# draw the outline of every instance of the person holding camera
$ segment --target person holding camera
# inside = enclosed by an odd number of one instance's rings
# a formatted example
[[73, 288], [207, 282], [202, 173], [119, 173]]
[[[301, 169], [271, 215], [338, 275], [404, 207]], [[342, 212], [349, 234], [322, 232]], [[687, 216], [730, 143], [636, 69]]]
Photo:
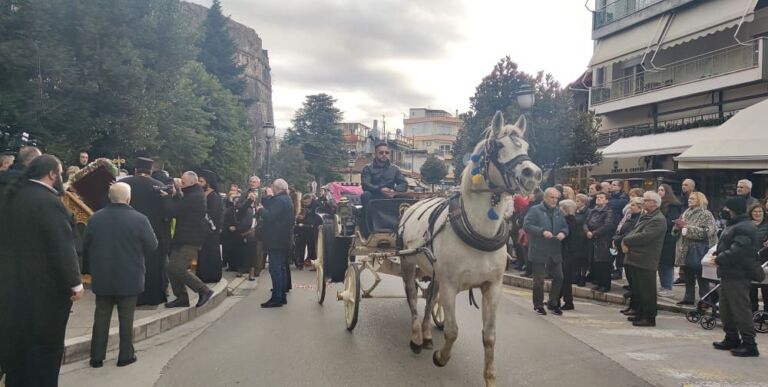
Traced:
[[167, 289], [168, 281], [166, 273], [166, 258], [169, 252], [171, 236], [170, 231], [170, 224], [166, 215], [163, 200], [160, 191], [173, 189], [160, 181], [150, 177], [153, 163], [152, 159], [140, 157], [135, 162], [134, 176], [125, 177], [121, 182], [129, 185], [131, 192], [131, 207], [148, 218], [158, 242], [157, 247], [151, 252], [144, 255], [145, 264], [144, 283], [144, 291], [138, 295], [137, 305], [158, 305], [167, 301]]
[[236, 228], [242, 239], [243, 245], [242, 261], [239, 267], [239, 276], [248, 273], [248, 279], [254, 281], [259, 276], [265, 265], [265, 261], [262, 242], [259, 239], [258, 230], [257, 226], [259, 225], [255, 208], [257, 207], [260, 201], [260, 178], [254, 175], [249, 178], [248, 183], [248, 190], [240, 197], [239, 201], [236, 205], [235, 213], [237, 224]]
[[[169, 216], [176, 219], [175, 232], [172, 240], [168, 271], [171, 286], [176, 299], [165, 304], [169, 308], [190, 306], [186, 286], [192, 289], [200, 295], [196, 307], [200, 307], [209, 301], [213, 293], [196, 275], [187, 270], [193, 261], [197, 259], [199, 251], [206, 239], [207, 230], [205, 197], [202, 188], [199, 184], [197, 174], [192, 171], [186, 171], [180, 179], [180, 191], [182, 195], [174, 188], [171, 195], [173, 199], [165, 201], [166, 209]], [[161, 195], [169, 195], [165, 192], [161, 191]]]

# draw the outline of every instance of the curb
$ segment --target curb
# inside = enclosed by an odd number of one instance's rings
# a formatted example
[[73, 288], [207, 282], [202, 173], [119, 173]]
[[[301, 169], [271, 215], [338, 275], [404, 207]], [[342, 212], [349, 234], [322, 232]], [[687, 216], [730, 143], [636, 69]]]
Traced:
[[[229, 282], [223, 278], [211, 288], [215, 293], [206, 304], [199, 308], [194, 307], [167, 309], [157, 314], [134, 321], [133, 335], [135, 343], [157, 335], [194, 319], [219, 305], [228, 295], [228, 288]], [[91, 334], [66, 339], [63, 360], [63, 364], [72, 363], [90, 357]], [[111, 327], [109, 333], [107, 352], [119, 347], [119, 327]], [[165, 308], [161, 304], [158, 308]]]
[[[573, 296], [578, 298], [595, 300], [620, 305], [626, 305], [625, 300], [621, 294], [597, 292], [589, 288], [573, 285]], [[532, 289], [533, 285], [533, 280], [522, 276], [505, 273], [503, 277], [503, 282], [505, 285], [528, 289]], [[696, 309], [690, 308], [682, 307], [670, 302], [663, 301], [657, 303], [658, 310], [662, 310], [677, 313], [685, 313]], [[544, 283], [544, 291], [549, 292], [551, 283], [548, 279]]]

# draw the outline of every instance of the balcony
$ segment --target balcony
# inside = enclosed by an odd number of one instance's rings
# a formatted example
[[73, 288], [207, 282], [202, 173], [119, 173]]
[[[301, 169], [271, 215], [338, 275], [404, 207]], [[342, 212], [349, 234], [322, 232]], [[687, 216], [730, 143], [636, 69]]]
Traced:
[[601, 8], [596, 10], [593, 14], [593, 30], [596, 30], [607, 25], [658, 3], [662, 2], [664, 0], [618, 0], [613, 2], [612, 2]]
[[643, 124], [612, 129], [597, 134], [597, 143], [598, 147], [604, 147], [613, 143], [622, 138], [678, 131], [702, 127], [716, 126], [723, 123], [739, 111], [737, 110], [724, 112], [722, 117], [717, 113], [708, 114], [663, 121], [659, 121], [657, 127], [654, 128], [652, 124]]
[[759, 80], [764, 78], [761, 70], [764, 66], [766, 53], [765, 46], [766, 38], [749, 41], [746, 45], [734, 45], [665, 65], [657, 69], [650, 69], [594, 86], [590, 88], [590, 98], [591, 106], [597, 114], [649, 104]]

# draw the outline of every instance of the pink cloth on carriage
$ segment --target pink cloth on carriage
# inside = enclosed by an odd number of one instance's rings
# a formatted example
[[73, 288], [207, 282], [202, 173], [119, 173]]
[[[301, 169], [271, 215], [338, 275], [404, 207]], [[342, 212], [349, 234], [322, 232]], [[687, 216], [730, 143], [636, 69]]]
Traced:
[[359, 185], [346, 185], [342, 183], [338, 182], [329, 183], [326, 187], [333, 196], [335, 202], [338, 203], [344, 195], [361, 196], [363, 193], [363, 188]]

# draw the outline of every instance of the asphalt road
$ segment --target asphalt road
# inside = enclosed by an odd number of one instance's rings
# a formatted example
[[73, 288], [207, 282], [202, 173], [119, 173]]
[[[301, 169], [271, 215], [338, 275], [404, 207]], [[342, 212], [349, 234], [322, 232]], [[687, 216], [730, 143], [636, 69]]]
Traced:
[[[482, 386], [483, 349], [481, 338], [481, 314], [468, 304], [465, 293], [458, 300], [459, 337], [449, 364], [442, 369], [432, 365], [431, 350], [414, 355], [409, 348], [409, 316], [405, 300], [400, 298], [364, 299], [361, 305], [359, 324], [353, 332], [347, 332], [343, 320], [343, 305], [329, 297], [323, 307], [316, 303], [313, 272], [293, 272], [295, 290], [290, 293], [288, 306], [276, 309], [261, 309], [259, 304], [268, 298], [269, 276], [259, 288], [236, 305], [191, 342], [167, 365], [156, 385], [161, 386], [407, 386]], [[496, 358], [498, 386], [647, 386], [647, 382], [550, 322], [536, 315], [523, 303], [512, 302], [515, 297], [524, 299], [520, 295], [506, 294], [498, 312]], [[403, 294], [400, 278], [388, 277], [374, 293], [380, 296], [399, 296]], [[435, 346], [443, 344], [442, 334], [435, 329]]]

